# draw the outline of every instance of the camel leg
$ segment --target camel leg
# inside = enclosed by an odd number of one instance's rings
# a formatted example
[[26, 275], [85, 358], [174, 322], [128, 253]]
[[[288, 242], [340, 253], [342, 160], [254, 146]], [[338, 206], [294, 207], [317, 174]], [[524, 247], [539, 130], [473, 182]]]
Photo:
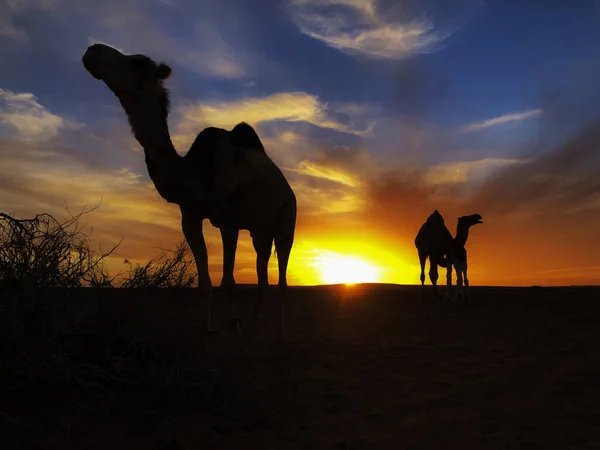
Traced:
[[[444, 300], [445, 300], [449, 299], [451, 295], [452, 285], [452, 272], [454, 264], [453, 265], [453, 260], [449, 258], [447, 258], [446, 275], [446, 288], [444, 296]], [[457, 269], [457, 274], [458, 272], [458, 267]]]
[[421, 287], [422, 285], [421, 294], [422, 301], [425, 297], [425, 291], [424, 287], [425, 277], [425, 267], [427, 258], [427, 254], [425, 252], [418, 250], [420, 265], [421, 270], [420, 275]]
[[438, 261], [436, 256], [430, 255], [429, 258], [430, 264], [429, 277], [431, 281], [433, 287], [434, 293], [436, 298], [439, 298], [438, 289], [437, 290], [438, 270]]
[[285, 321], [285, 299], [287, 292], [287, 270], [289, 258], [293, 244], [294, 238], [293, 232], [291, 233], [278, 233], [275, 237], [275, 246], [277, 254], [278, 262], [279, 281], [278, 284], [278, 294], [280, 305], [280, 339], [285, 342], [285, 329], [284, 325]]
[[239, 234], [239, 229], [224, 227], [220, 229], [223, 246], [223, 275], [221, 283], [221, 289], [226, 305], [226, 321], [236, 320], [233, 313], [232, 304], [232, 297], [235, 286], [234, 270], [236, 251]]
[[456, 282], [456, 289], [455, 293], [452, 300], [456, 300], [458, 297], [462, 297], [463, 291], [463, 285], [464, 263], [461, 261], [457, 261], [456, 265], [455, 265], [457, 281]]
[[469, 283], [468, 279], [467, 274], [468, 265], [466, 260], [465, 259], [464, 268], [464, 274], [463, 278], [464, 282], [465, 295], [466, 299], [470, 300], [470, 294]]
[[270, 257], [273, 243], [273, 239], [271, 235], [263, 234], [256, 234], [252, 236], [252, 240], [257, 256], [256, 266], [258, 282], [258, 290], [256, 302], [252, 315], [250, 326], [249, 335], [251, 340], [253, 339], [256, 321], [263, 301], [266, 296], [269, 283], [268, 280], [268, 264]]
[[197, 269], [198, 279], [198, 287], [203, 297], [207, 299], [208, 316], [207, 323], [208, 330], [212, 330], [211, 300], [212, 288], [212, 283], [210, 277], [208, 266], [208, 258], [205, 240], [203, 234], [202, 217], [193, 214], [181, 209], [182, 217], [182, 230], [194, 257]]

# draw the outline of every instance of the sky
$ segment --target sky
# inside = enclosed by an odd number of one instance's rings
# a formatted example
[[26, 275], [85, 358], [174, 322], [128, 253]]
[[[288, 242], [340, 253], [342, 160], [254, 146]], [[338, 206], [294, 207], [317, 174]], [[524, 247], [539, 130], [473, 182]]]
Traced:
[[[166, 83], [171, 93], [170, 133], [180, 155], [186, 153], [196, 134], [208, 125], [229, 128], [244, 120], [256, 128], [270, 156], [285, 173], [298, 199], [297, 232], [288, 275], [290, 285], [362, 281], [418, 284], [419, 270], [414, 240], [419, 227], [436, 208], [453, 234], [458, 216], [479, 213], [484, 223], [473, 228], [467, 242], [471, 285], [553, 285], [598, 284], [600, 273], [600, 1], [501, 0], [199, 0], [0, 0], [0, 211], [26, 218], [45, 211], [66, 218], [65, 204], [72, 212], [99, 204], [100, 208], [86, 216], [95, 245], [105, 247], [124, 239], [110, 267], [123, 270], [123, 259], [142, 262], [158, 254], [158, 247], [174, 248], [183, 238], [178, 207], [162, 200], [148, 178], [141, 146], [134, 140], [119, 102], [106, 86], [86, 73], [80, 60], [88, 45], [99, 41], [131, 54], [143, 54], [170, 65], [174, 71]], [[255, 256], [247, 231], [240, 234], [235, 271], [237, 283], [256, 283]], [[222, 256], [218, 231], [205, 221], [213, 284], [220, 283]], [[277, 276], [275, 256], [269, 265], [272, 282]]]

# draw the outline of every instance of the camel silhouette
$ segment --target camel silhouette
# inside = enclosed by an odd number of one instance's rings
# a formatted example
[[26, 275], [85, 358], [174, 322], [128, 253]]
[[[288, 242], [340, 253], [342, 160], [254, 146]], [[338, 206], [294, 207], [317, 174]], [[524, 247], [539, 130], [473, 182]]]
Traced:
[[438, 270], [438, 266], [447, 268], [447, 285], [444, 296], [445, 299], [449, 297], [452, 284], [453, 246], [453, 239], [451, 234], [445, 225], [444, 220], [438, 210], [434, 211], [420, 228], [415, 239], [415, 245], [418, 251], [421, 270], [420, 278], [422, 287], [421, 294], [422, 298], [424, 298], [425, 267], [427, 258], [429, 258], [430, 267], [429, 276], [436, 298], [440, 297], [437, 290]]
[[[212, 329], [211, 304], [212, 283], [209, 272], [207, 251], [203, 231], [203, 222], [206, 218], [220, 230], [223, 246], [223, 275], [221, 286], [226, 296], [230, 313], [230, 294], [235, 285], [234, 266], [239, 230], [249, 230], [257, 257], [258, 294], [250, 327], [251, 336], [257, 316], [268, 287], [268, 264], [274, 242], [278, 259], [279, 279], [278, 286], [283, 291], [287, 286], [286, 275], [290, 253], [293, 245], [296, 221], [296, 197], [282, 172], [268, 156], [255, 130], [247, 123], [240, 123], [230, 131], [213, 127], [206, 128], [199, 133], [186, 155], [182, 157], [176, 151], [170, 137], [167, 120], [169, 109], [169, 93], [163, 84], [173, 71], [168, 65], [156, 62], [144, 55], [125, 55], [113, 48], [102, 44], [94, 44], [87, 49], [82, 59], [84, 67], [95, 78], [103, 81], [119, 100], [129, 120], [134, 136], [143, 148], [148, 172], [158, 192], [167, 202], [179, 205], [182, 218], [182, 231], [193, 253], [198, 273], [198, 288], [208, 300], [208, 330]], [[280, 337], [284, 339], [284, 294], [280, 293]]]

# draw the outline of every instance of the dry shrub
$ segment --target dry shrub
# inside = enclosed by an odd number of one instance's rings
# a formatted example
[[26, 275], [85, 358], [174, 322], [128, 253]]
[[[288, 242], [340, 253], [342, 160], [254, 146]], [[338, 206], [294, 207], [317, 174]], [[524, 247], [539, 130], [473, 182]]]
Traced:
[[131, 264], [128, 272], [111, 275], [107, 269], [106, 260], [119, 247], [121, 241], [107, 251], [93, 252], [90, 241], [91, 229], [87, 230], [80, 222], [83, 216], [98, 208], [95, 207], [74, 215], [69, 212], [69, 217], [61, 222], [48, 213], [38, 214], [30, 219], [18, 219], [4, 213], [0, 213], [0, 286], [9, 287], [47, 288], [100, 287], [151, 288], [191, 288], [196, 282], [195, 263], [190, 248], [185, 240], [181, 241], [174, 250], [160, 248], [161, 253], [144, 264], [132, 265], [126, 258], [124, 263]]
[[107, 257], [113, 253], [120, 244], [116, 244], [106, 252], [97, 253], [92, 250], [89, 238], [91, 231], [79, 222], [82, 217], [98, 207], [74, 215], [69, 212], [70, 217], [61, 222], [48, 213], [39, 214], [31, 219], [17, 219], [5, 213], [0, 213], [0, 285], [6, 286], [25, 285], [38, 288], [57, 287], [72, 288], [86, 285], [95, 287], [112, 286], [113, 279], [108, 273], [105, 262]]
[[[144, 265], [137, 264], [133, 267], [131, 267], [129, 273], [122, 278], [120, 286], [126, 288], [163, 288], [167, 287], [182, 288], [190, 288], [194, 286], [196, 278], [195, 269], [195, 263], [190, 248], [185, 240], [180, 242], [174, 250], [161, 249], [161, 253], [157, 256], [149, 261]], [[125, 263], [130, 263], [126, 259]]]

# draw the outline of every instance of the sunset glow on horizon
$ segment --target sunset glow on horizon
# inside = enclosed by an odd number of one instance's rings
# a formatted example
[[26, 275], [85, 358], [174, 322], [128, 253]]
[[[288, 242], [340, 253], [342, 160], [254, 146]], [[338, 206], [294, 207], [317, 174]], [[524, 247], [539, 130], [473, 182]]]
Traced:
[[[591, 57], [600, 44], [600, 7], [586, 0], [577, 5], [557, 4], [547, 8], [531, 2], [418, 2], [409, 8], [395, 7], [397, 1], [285, 0], [277, 7], [266, 0], [259, 9], [243, 1], [199, 3], [191, 0], [104, 2], [64, 0], [49, 2], [8, 2], [0, 11], [0, 211], [26, 219], [45, 212], [64, 218], [66, 203], [73, 212], [102, 203], [83, 221], [92, 228], [91, 241], [104, 249], [123, 239], [122, 245], [108, 263], [113, 273], [124, 269], [123, 260], [144, 263], [159, 253], [158, 247], [173, 248], [183, 239], [180, 209], [160, 198], [148, 174], [143, 149], [133, 136], [121, 104], [102, 81], [92, 78], [80, 61], [88, 45], [100, 41], [130, 54], [144, 54], [174, 69], [164, 82], [172, 98], [167, 130], [179, 154], [184, 156], [198, 133], [208, 125], [229, 129], [244, 120], [257, 131], [270, 158], [280, 167], [298, 199], [297, 224], [288, 273], [288, 285], [380, 283], [419, 284], [419, 262], [414, 240], [421, 224], [437, 208], [454, 236], [459, 216], [481, 213], [484, 222], [471, 229], [467, 243], [470, 282], [474, 285], [579, 285], [600, 283], [600, 83], [600, 61]], [[240, 232], [234, 275], [238, 283], [256, 283], [256, 256], [248, 231]], [[219, 284], [222, 274], [222, 246], [219, 231], [203, 222], [213, 286]], [[277, 256], [273, 253], [269, 267], [270, 283], [277, 283]], [[445, 284], [445, 269], [439, 268], [439, 284]]]
[[357, 257], [353, 256], [347, 256], [330, 252], [323, 251], [320, 255], [315, 258], [314, 264], [319, 271], [323, 284], [343, 284], [374, 283], [381, 282], [381, 268]]

